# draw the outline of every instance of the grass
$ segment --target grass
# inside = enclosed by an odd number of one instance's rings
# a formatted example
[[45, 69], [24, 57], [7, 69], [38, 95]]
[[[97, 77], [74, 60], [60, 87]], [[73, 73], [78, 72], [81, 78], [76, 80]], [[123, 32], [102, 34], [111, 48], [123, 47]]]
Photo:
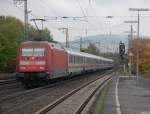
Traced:
[[0, 79], [8, 79], [15, 78], [15, 73], [1, 73], [0, 71]]
[[108, 87], [109, 86], [105, 87], [104, 88], [100, 94], [98, 98], [96, 103], [95, 110], [94, 114], [99, 114], [103, 111], [105, 98], [107, 91]]

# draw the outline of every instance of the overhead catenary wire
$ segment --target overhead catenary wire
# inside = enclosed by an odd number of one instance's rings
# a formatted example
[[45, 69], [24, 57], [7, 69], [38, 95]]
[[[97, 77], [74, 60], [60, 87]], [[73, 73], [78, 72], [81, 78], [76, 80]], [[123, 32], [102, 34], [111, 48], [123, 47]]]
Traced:
[[[14, 3], [8, 0], [7, 1], [8, 3], [19, 9], [19, 11], [24, 12], [24, 10], [20, 7], [16, 5], [14, 5]], [[35, 18], [39, 18], [41, 17], [34, 15], [36, 14], [30, 13], [28, 14], [32, 16]], [[45, 22], [50, 23], [48, 21]], [[54, 30], [54, 27], [53, 28]], [[55, 27], [55, 29], [56, 29], [56, 28]]]
[[[24, 12], [24, 10], [20, 7], [16, 5], [12, 2], [8, 0], [6, 0], [8, 3], [14, 6], [20, 10], [22, 12]], [[34, 16], [32, 17], [38, 18], [38, 16], [30, 12], [29, 15]]]
[[[42, 4], [42, 9], [45, 13], [46, 15], [46, 11], [45, 8], [50, 8], [52, 10], [50, 10], [53, 15], [56, 16], [59, 14], [56, 15], [56, 12], [50, 7], [48, 7], [46, 3], [44, 2], [46, 1], [39, 0], [41, 4], [40, 5]], [[44, 16], [46, 16], [45, 14]]]
[[89, 26], [93, 28], [93, 30], [97, 31], [97, 30], [89, 21], [86, 14], [79, 1], [80, 0], [76, 0], [77, 3], [80, 8], [83, 15], [87, 21], [85, 22], [87, 22]]

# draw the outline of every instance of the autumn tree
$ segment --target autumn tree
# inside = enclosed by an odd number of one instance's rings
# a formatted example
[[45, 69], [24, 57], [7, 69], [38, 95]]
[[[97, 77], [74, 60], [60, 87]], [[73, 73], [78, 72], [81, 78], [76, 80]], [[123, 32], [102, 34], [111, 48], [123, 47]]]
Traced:
[[137, 48], [138, 46], [139, 54], [139, 70], [142, 75], [143, 73], [145, 77], [150, 78], [150, 52], [149, 54], [150, 50], [150, 40], [146, 39], [139, 39], [141, 40], [134, 39], [136, 40], [132, 40], [131, 44], [130, 48], [131, 46], [130, 50], [132, 54], [132, 66], [133, 72], [136, 72], [136, 67], [137, 59], [136, 54], [137, 56]]

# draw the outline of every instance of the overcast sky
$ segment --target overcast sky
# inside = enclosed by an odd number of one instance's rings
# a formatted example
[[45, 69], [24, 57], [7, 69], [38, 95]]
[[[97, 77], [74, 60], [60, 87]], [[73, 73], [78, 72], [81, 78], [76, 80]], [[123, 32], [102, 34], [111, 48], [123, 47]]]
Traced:
[[[57, 29], [63, 27], [68, 27], [69, 29], [69, 33], [71, 41], [79, 36], [86, 36], [86, 28], [87, 30], [87, 35], [105, 34], [109, 34], [110, 30], [113, 34], [125, 34], [122, 32], [129, 30], [130, 30], [129, 25], [129, 24], [122, 23], [126, 20], [136, 20], [137, 18], [137, 12], [132, 12], [127, 10], [130, 8], [138, 8], [136, 7], [145, 8], [150, 8], [150, 0], [28, 0], [28, 8], [34, 16], [30, 15], [29, 14], [29, 19], [36, 18], [43, 18], [44, 16], [51, 17], [60, 17], [64, 16], [75, 17], [81, 17], [85, 15], [87, 16], [87, 18], [88, 22], [69, 19], [65, 19], [51, 20], [47, 20], [47, 22], [45, 22], [44, 26], [49, 28], [52, 33], [53, 37], [54, 35], [54, 40], [61, 41], [65, 41], [65, 37], [63, 33], [62, 32]], [[0, 0], [0, 14], [4, 15], [8, 15], [15, 16], [23, 20], [24, 15], [23, 10], [23, 4], [21, 3], [14, 4], [12, 0]], [[141, 12], [140, 25], [140, 34], [142, 35], [146, 35], [150, 36], [150, 12]], [[114, 16], [114, 18], [110, 19], [104, 18], [107, 16]], [[135, 23], [134, 25], [134, 29], [138, 28], [137, 27]], [[33, 24], [32, 22], [29, 23]]]

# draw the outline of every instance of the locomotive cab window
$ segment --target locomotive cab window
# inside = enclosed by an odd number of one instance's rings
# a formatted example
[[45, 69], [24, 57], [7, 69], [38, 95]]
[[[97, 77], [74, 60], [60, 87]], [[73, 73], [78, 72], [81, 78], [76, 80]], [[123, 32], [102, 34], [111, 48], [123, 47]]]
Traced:
[[44, 56], [45, 52], [45, 49], [43, 48], [26, 48], [28, 49], [23, 48], [22, 51], [22, 56]]
[[22, 56], [32, 56], [33, 54], [33, 48], [29, 48], [31, 49], [22, 49]]
[[45, 52], [45, 49], [43, 48], [35, 48], [34, 51], [34, 56], [44, 56]]

